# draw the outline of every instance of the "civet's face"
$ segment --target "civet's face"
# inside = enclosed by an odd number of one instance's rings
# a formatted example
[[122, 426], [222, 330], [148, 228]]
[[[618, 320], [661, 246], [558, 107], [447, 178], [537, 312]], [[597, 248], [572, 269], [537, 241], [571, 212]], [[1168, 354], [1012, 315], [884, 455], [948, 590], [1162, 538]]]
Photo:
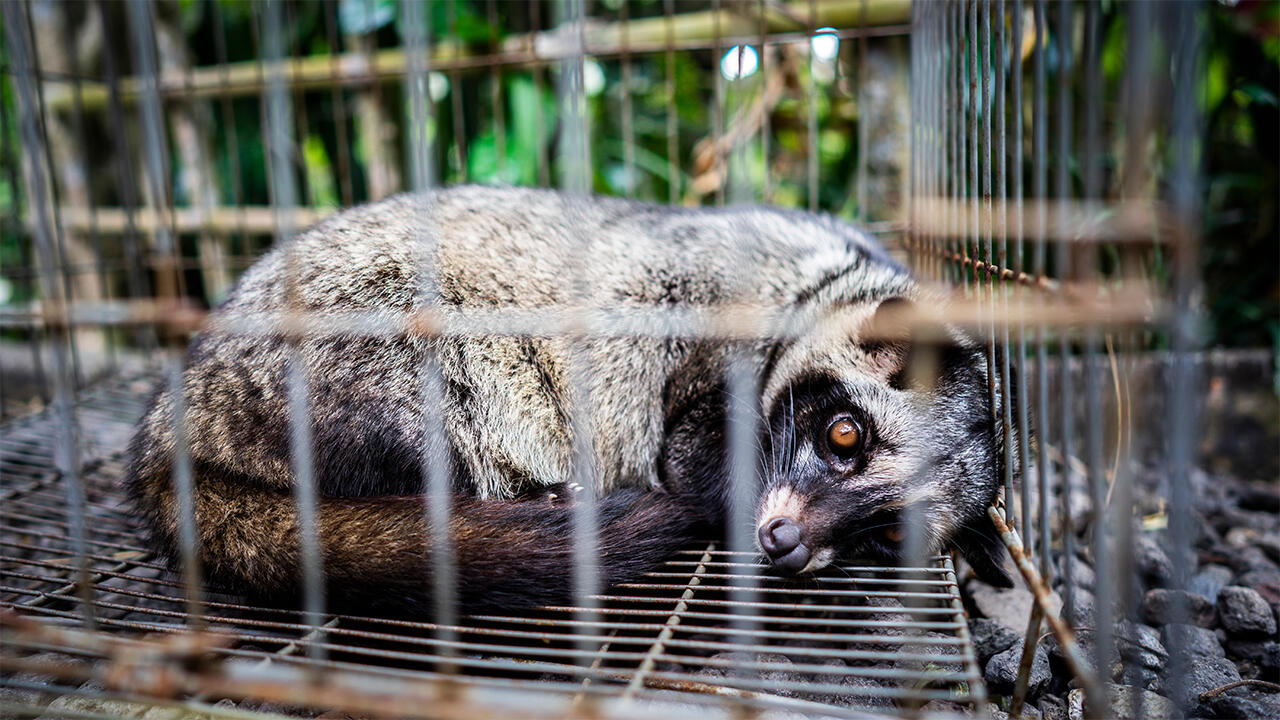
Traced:
[[870, 556], [888, 561], [901, 560], [911, 531], [923, 551], [933, 552], [952, 540], [964, 547], [966, 532], [977, 530], [991, 539], [984, 511], [997, 490], [1002, 450], [989, 410], [984, 358], [974, 344], [949, 330], [939, 342], [921, 342], [905, 329], [903, 315], [912, 305], [896, 298], [862, 308], [850, 308], [819, 324], [814, 333], [781, 350], [765, 387], [766, 457], [763, 486], [756, 517], [758, 543], [779, 573], [796, 574], [817, 571], [839, 557]]

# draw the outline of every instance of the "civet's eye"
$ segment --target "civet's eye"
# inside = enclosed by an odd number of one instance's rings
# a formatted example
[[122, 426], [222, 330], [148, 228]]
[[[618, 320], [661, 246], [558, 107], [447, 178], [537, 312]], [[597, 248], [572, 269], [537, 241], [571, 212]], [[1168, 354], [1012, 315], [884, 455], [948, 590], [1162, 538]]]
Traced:
[[857, 421], [852, 418], [846, 416], [835, 419], [828, 427], [826, 441], [831, 452], [841, 459], [850, 459], [860, 449], [863, 438], [863, 431]]

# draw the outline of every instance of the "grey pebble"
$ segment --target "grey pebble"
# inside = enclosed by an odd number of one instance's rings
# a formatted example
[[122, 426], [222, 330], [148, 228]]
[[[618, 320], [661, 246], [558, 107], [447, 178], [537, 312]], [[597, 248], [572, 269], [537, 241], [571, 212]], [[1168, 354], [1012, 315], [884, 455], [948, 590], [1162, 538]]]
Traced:
[[1059, 573], [1057, 580], [1060, 586], [1066, 584], [1068, 579], [1074, 587], [1092, 591], [1096, 583], [1096, 573], [1089, 563], [1077, 557], [1073, 558], [1069, 564], [1065, 561], [1067, 556], [1063, 555], [1059, 559], [1057, 564]]
[[979, 618], [970, 622], [970, 634], [980, 663], [984, 666], [992, 656], [1007, 649], [1020, 640], [1021, 636], [1015, 631], [989, 619]]
[[[1155, 693], [1124, 686], [1108, 685], [1111, 715], [1116, 720], [1133, 720], [1140, 717], [1150, 720], [1172, 720], [1182, 717], [1176, 706], [1167, 698]], [[1072, 720], [1097, 717], [1098, 713], [1090, 712], [1086, 717], [1085, 708], [1085, 692], [1079, 688], [1070, 692], [1068, 696], [1068, 717]]]
[[1184, 619], [1174, 617], [1176, 601], [1180, 600], [1184, 603], [1186, 614], [1185, 620], [1202, 627], [1213, 627], [1216, 621], [1215, 605], [1202, 595], [1175, 590], [1157, 588], [1147, 592], [1143, 598], [1141, 609], [1141, 615], [1145, 622], [1154, 625], [1163, 625], [1175, 620]]
[[1135, 567], [1142, 575], [1149, 586], [1162, 587], [1168, 584], [1173, 575], [1173, 567], [1170, 559], [1165, 551], [1151, 534], [1144, 533], [1136, 536], [1133, 550]]
[[1096, 601], [1092, 591], [1078, 588], [1071, 594], [1071, 602], [1068, 607], [1064, 596], [1064, 604], [1060, 617], [1074, 627], [1092, 627], [1095, 623]]
[[1127, 662], [1137, 664], [1145, 668], [1158, 671], [1163, 669], [1168, 658], [1168, 653], [1156, 629], [1147, 625], [1125, 621], [1117, 625], [1116, 635], [1122, 656]]
[[1257, 640], [1227, 639], [1226, 648], [1232, 656], [1249, 660], [1263, 670], [1269, 670], [1273, 678], [1280, 669], [1280, 641], [1272, 640]]
[[1209, 629], [1193, 625], [1175, 623], [1166, 625], [1161, 630], [1164, 645], [1172, 652], [1181, 652], [1193, 657], [1225, 657], [1224, 649], [1215, 632]]
[[[1011, 694], [1015, 686], [1022, 654], [1022, 646], [1020, 643], [992, 657], [986, 667], [984, 676], [991, 692], [997, 694]], [[1028, 696], [1033, 697], [1043, 690], [1051, 678], [1048, 653], [1045, 647], [1042, 643], [1036, 649], [1028, 684]]]
[[1277, 628], [1276, 619], [1269, 604], [1258, 592], [1250, 588], [1241, 586], [1227, 586], [1221, 591], [1216, 605], [1220, 621], [1229, 634], [1243, 636], [1275, 636]]
[[1197, 574], [1192, 577], [1187, 586], [1188, 591], [1204, 596], [1212, 602], [1216, 602], [1218, 595], [1222, 588], [1231, 583], [1235, 573], [1231, 568], [1217, 564], [1207, 564]]
[[[988, 709], [992, 720], [1017, 720], [1017, 717], [1011, 715], [994, 703], [990, 703]], [[1033, 705], [1028, 704], [1024, 704], [1020, 717], [1032, 720], [1041, 720], [1043, 716], [1039, 708]]]
[[1226, 692], [1212, 699], [1208, 704], [1219, 718], [1273, 718], [1280, 717], [1280, 693], [1250, 692], [1242, 688]]
[[1202, 693], [1242, 679], [1236, 667], [1231, 661], [1224, 658], [1203, 657], [1182, 666], [1184, 671], [1180, 678], [1165, 677], [1165, 686], [1169, 688], [1174, 700], [1184, 707], [1194, 709], [1200, 706], [1199, 696]]

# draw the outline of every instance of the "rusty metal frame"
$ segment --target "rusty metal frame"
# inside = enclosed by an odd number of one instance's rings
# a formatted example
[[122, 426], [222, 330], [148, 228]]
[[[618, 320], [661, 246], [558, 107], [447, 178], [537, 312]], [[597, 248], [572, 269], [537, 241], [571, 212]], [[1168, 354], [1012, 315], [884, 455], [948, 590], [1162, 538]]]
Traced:
[[[858, 39], [860, 63], [869, 37], [912, 34], [910, 213], [870, 229], [900, 242], [922, 277], [955, 287], [955, 302], [903, 318], [919, 330], [961, 326], [985, 341], [989, 371], [1002, 361], [1002, 385], [989, 387], [997, 424], [1021, 442], [1017, 469], [1007, 454], [1004, 505], [989, 512], [1034, 599], [1011, 711], [1021, 712], [1042, 622], [1047, 622], [1097, 714], [1105, 714], [1105, 684], [1093, 667], [1112, 656], [1111, 615], [1097, 614], [1094, 656], [1088, 659], [1049, 602], [1052, 552], [1074, 557], [1075, 528], [1051, 537], [1049, 516], [1079, 491], [1107, 504], [1113, 481], [1122, 489], [1098, 526], [1125, 521], [1127, 474], [1105, 475], [1101, 432], [1078, 433], [1070, 404], [1050, 402], [1051, 389], [1072, 395], [1069, 373], [1050, 387], [1049, 365], [1082, 359], [1090, 414], [1100, 407], [1103, 335], [1138, 330], [1168, 335], [1176, 384], [1192, 380], [1197, 212], [1195, 139], [1196, 5], [1130, 6], [1130, 45], [1145, 52], [1148, 31], [1161, 33], [1172, 68], [1170, 118], [1134, 117], [1123, 137], [1124, 168], [1134, 186], [1151, 172], [1143, 155], [1153, 135], [1175, 139], [1167, 193], [1118, 197], [1100, 185], [1101, 154], [1112, 127], [1098, 104], [1075, 102], [1107, 95], [1098, 72], [1097, 6], [1040, 0], [714, 2], [706, 12], [677, 14], [667, 1], [661, 15], [593, 26], [580, 0], [565, 0], [553, 28], [512, 38], [496, 51], [475, 54], [411, 31], [403, 49], [356, 49], [328, 58], [299, 58], [280, 46], [281, 5], [265, 4], [255, 26], [259, 59], [170, 73], [155, 61], [153, 9], [136, 0], [127, 8], [137, 74], [121, 77], [108, 58], [103, 77], [40, 68], [30, 42], [27, 5], [4, 5], [8, 62], [0, 73], [15, 85], [29, 205], [24, 219], [39, 261], [4, 273], [40, 285], [40, 303], [0, 310], [0, 329], [24, 334], [54, 362], [47, 408], [7, 421], [0, 436], [0, 604], [21, 614], [5, 613], [0, 685], [26, 672], [100, 681], [128, 696], [255, 697], [283, 702], [343, 705], [373, 713], [463, 715], [486, 703], [511, 714], [648, 716], [665, 691], [687, 691], [709, 712], [746, 713], [775, 709], [858, 714], [768, 692], [776, 662], [698, 662], [700, 669], [735, 670], [713, 677], [663, 667], [711, 650], [768, 651], [781, 636], [810, 631], [812, 642], [893, 644], [893, 651], [830, 648], [824, 656], [859, 662], [959, 662], [951, 674], [866, 666], [817, 673], [874, 682], [854, 694], [902, 702], [904, 712], [944, 699], [985, 714], [986, 699], [950, 559], [917, 557], [900, 569], [847, 566], [802, 590], [759, 576], [747, 538], [692, 549], [640, 583], [612, 590], [594, 589], [589, 536], [579, 551], [580, 594], [573, 606], [546, 610], [554, 619], [474, 618], [439, 624], [396, 623], [328, 615], [313, 590], [308, 616], [248, 621], [233, 614], [271, 611], [239, 605], [171, 576], [141, 548], [110, 484], [143, 393], [135, 379], [116, 379], [82, 393], [75, 340], [84, 329], [141, 329], [172, 339], [201, 326], [206, 316], [182, 301], [185, 259], [173, 240], [187, 232], [288, 237], [321, 214], [300, 205], [289, 163], [296, 144], [290, 94], [314, 87], [332, 91], [404, 81], [411, 127], [425, 128], [437, 109], [426, 90], [430, 73], [529, 71], [552, 77], [566, 121], [563, 187], [586, 189], [589, 178], [582, 64], [587, 56], [617, 58], [628, 73], [634, 56], [665, 54], [668, 85], [674, 93], [673, 53], [754, 46], [802, 45], [829, 22], [839, 39]], [[573, 305], [529, 313], [446, 312], [428, 306], [397, 316], [329, 316], [300, 313], [221, 319], [227, 329], [295, 338], [319, 332], [691, 337], [741, 341], [802, 333], [810, 319], [737, 306], [720, 312], [663, 311], [631, 313]], [[225, 208], [177, 208], [167, 188], [165, 113], [172, 104], [203, 97], [228, 99], [245, 95], [262, 97], [274, 204]], [[61, 203], [44, 126], [51, 117], [106, 109], [125, 144], [125, 112], [140, 113], [143, 164], [122, 163], [118, 175], [129, 188], [120, 208], [75, 207]], [[1189, 449], [1195, 408], [1172, 392], [1169, 426], [1173, 554], [1189, 558]], [[125, 259], [78, 266], [62, 261], [64, 233], [121, 235], [133, 244]], [[1161, 254], [1171, 265], [1168, 277], [1103, 275], [1087, 253], [1101, 248]], [[1095, 527], [1091, 545], [1100, 569], [1099, 608], [1110, 608], [1131, 558]], [[131, 272], [131, 299], [80, 302], [69, 289], [78, 273]], [[1124, 92], [1133, 107], [1149, 107], [1153, 69], [1143, 55], [1126, 68]], [[431, 187], [432, 143], [414, 132], [408, 158], [415, 190]], [[114, 665], [89, 669], [30, 658], [30, 652], [49, 648], [110, 658]], [[806, 87], [810, 204], [814, 201], [814, 84]], [[862, 616], [884, 610], [870, 601], [898, 600], [897, 636]], [[833, 696], [850, 689], [839, 682], [792, 681], [786, 692]], [[560, 672], [557, 682], [506, 683], [472, 676]], [[730, 422], [741, 439], [755, 426], [751, 406], [734, 406]], [[409, 651], [353, 652], [355, 639], [408, 644]], [[369, 659], [430, 665], [430, 671], [371, 671]], [[668, 115], [668, 169], [678, 172], [677, 126]], [[564, 645], [539, 654], [519, 642], [549, 639], [546, 622]], [[742, 495], [750, 447], [734, 454], [736, 492]], [[931, 643], [960, 652], [912, 657], [900, 648]], [[1074, 187], [1066, 158], [1080, 154], [1084, 189]], [[1067, 461], [1085, 467], [1087, 488], [1073, 487]], [[674, 28], [696, 14], [699, 33], [677, 36]], [[859, 156], [857, 197], [865, 197], [866, 159]], [[247, 651], [238, 645], [277, 642], [276, 652]], [[141, 251], [140, 233], [157, 237], [154, 252]], [[682, 638], [694, 624], [716, 640]], [[589, 532], [591, 502], [574, 521]], [[1008, 369], [1016, 369], [1019, 400], [1014, 406]], [[303, 481], [297, 500], [304, 506], [315, 499]], [[462, 123], [465, 109], [454, 95], [453, 120]], [[483, 661], [459, 653], [467, 649], [494, 654]], [[731, 376], [735, 389], [749, 388], [750, 377]], [[1083, 114], [1081, 148], [1071, 123]], [[920, 633], [947, 630], [947, 642]], [[944, 692], [920, 684], [951, 683]]]

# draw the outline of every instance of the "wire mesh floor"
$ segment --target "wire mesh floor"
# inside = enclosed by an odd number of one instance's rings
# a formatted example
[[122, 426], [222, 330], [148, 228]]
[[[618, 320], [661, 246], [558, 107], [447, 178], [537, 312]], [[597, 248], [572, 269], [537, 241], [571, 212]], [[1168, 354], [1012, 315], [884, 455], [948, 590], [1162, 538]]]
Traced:
[[[923, 568], [842, 565], [799, 583], [756, 575], [757, 559], [704, 543], [683, 551], [640, 581], [611, 588], [594, 619], [570, 607], [545, 608], [518, 616], [469, 616], [453, 629], [417, 622], [329, 614], [318, 630], [292, 611], [251, 606], [235, 596], [208, 591], [204, 598], [205, 623], [223, 642], [210, 653], [222, 683], [172, 685], [171, 698], [241, 711], [268, 709], [313, 716], [345, 701], [360, 707], [360, 691], [378, 692], [378, 682], [447, 683], [464, 707], [506, 702], [505, 715], [629, 714], [724, 711], [735, 706], [809, 715], [846, 716], [867, 713], [972, 712], [985, 698], [950, 559], [941, 555]], [[119, 491], [125, 446], [152, 386], [150, 377], [113, 380], [81, 395], [76, 407], [86, 502], [87, 562], [82, 565], [73, 546], [67, 496], [54, 462], [55, 416], [50, 409], [12, 420], [0, 429], [0, 606], [56, 629], [82, 629], [90, 622], [111, 638], [180, 637], [193, 623], [181, 579], [139, 541], [142, 531]], [[6, 632], [0, 684], [9, 688], [1, 714], [38, 715], [70, 697], [102, 695], [104, 682], [120, 695], [131, 687], [109, 673], [106, 650], [53, 640], [27, 641]], [[229, 691], [226, 678], [272, 678], [274, 671], [312, 672], [318, 668], [326, 691], [306, 695], [316, 702], [263, 705], [263, 694], [242, 682]], [[70, 667], [53, 680], [30, 669], [51, 658]], [[373, 705], [396, 714], [437, 714], [443, 708]], [[88, 594], [75, 582], [83, 566], [88, 570]], [[740, 580], [758, 576], [757, 586], [744, 596]]]

